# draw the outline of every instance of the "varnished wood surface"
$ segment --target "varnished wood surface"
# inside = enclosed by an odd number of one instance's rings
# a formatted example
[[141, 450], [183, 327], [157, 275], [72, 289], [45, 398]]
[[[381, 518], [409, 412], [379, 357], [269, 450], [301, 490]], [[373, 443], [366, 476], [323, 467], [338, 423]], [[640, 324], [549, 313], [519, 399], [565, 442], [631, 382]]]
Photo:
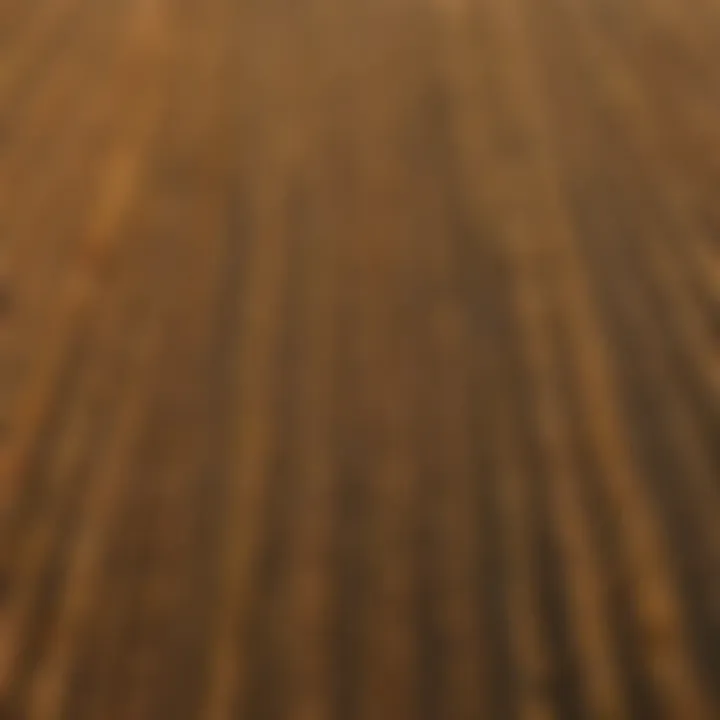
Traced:
[[709, 719], [720, 713], [720, 0], [4, 0], [0, 5], [0, 718], [11, 720], [247, 720]]

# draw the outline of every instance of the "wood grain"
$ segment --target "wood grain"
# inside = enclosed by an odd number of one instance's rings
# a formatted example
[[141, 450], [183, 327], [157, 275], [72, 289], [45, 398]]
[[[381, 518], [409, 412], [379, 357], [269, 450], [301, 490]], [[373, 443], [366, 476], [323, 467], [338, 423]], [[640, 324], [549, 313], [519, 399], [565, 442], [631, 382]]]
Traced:
[[0, 720], [125, 719], [379, 720], [609, 718], [713, 719], [720, 712], [720, 2], [672, 0], [203, 0], [6, 0], [0, 8]]

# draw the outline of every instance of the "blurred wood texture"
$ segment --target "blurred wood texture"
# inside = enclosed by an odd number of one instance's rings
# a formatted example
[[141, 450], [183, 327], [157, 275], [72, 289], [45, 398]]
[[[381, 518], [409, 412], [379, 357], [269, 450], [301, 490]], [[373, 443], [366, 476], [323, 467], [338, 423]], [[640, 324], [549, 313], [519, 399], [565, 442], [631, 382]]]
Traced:
[[720, 716], [720, 0], [3, 0], [0, 4], [0, 717], [4, 720], [247, 720], [709, 719]]

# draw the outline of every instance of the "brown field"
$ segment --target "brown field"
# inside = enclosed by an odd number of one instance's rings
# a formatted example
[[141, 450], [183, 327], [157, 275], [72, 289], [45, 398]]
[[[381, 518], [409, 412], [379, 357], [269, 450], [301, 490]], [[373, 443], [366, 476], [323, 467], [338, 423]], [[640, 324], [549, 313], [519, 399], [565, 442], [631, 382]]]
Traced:
[[0, 5], [0, 720], [549, 720], [720, 719], [720, 0], [1, 0]]

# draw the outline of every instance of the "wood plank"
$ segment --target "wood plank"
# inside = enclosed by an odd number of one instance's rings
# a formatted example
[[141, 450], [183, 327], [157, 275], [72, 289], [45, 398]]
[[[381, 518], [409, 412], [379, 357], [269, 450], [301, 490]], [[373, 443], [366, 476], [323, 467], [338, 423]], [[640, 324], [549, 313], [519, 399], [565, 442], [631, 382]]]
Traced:
[[715, 0], [301, 0], [291, 3], [249, 0], [9, 0], [0, 6], [0, 718], [341, 720], [520, 718], [713, 718], [720, 715], [720, 243], [720, 4]]

